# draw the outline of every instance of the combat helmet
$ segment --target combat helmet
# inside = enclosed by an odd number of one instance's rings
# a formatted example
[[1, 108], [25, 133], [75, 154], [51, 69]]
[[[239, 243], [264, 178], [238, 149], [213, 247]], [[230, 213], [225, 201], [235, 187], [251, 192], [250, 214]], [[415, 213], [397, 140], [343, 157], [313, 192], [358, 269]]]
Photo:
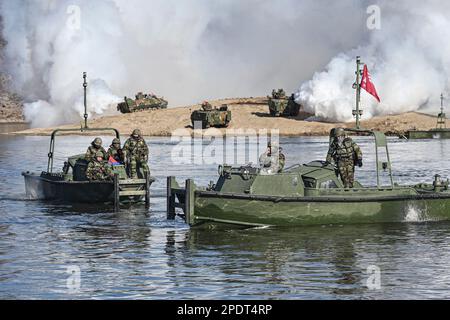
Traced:
[[142, 133], [141, 135], [141, 130], [139, 129], [134, 129], [131, 135], [131, 136], [136, 137], [141, 137]]
[[117, 144], [121, 145], [120, 144], [120, 139], [118, 138], [114, 138], [112, 141], [112, 145]]
[[105, 156], [103, 152], [101, 151], [97, 151], [95, 154], [95, 159], [97, 160], [100, 156], [104, 161], [104, 156]]
[[102, 139], [98, 137], [94, 139], [91, 144], [95, 147], [98, 148], [100, 148], [102, 145]]
[[334, 136], [337, 138], [343, 136], [347, 135], [346, 134], [344, 129], [342, 128], [336, 128], [335, 133], [334, 131]]

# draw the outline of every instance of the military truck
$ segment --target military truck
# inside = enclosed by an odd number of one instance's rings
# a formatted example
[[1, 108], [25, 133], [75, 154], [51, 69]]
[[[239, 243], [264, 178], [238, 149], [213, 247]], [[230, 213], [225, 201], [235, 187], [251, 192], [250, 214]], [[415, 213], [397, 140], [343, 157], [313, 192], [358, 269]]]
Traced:
[[124, 96], [124, 102], [119, 103], [116, 109], [122, 113], [129, 113], [144, 110], [159, 109], [163, 109], [167, 108], [168, 102], [162, 98], [157, 96], [153, 94], [144, 94], [140, 92], [135, 95], [135, 100]]
[[228, 127], [229, 123], [231, 120], [231, 112], [226, 104], [224, 104], [219, 108], [214, 107], [208, 102], [204, 102], [200, 110], [196, 110], [192, 112], [191, 117], [192, 126], [195, 128], [196, 122], [201, 122], [202, 129], [213, 127]]
[[290, 97], [287, 97], [283, 89], [278, 89], [278, 91], [274, 90], [272, 92], [272, 96], [268, 96], [268, 102], [270, 114], [272, 116], [278, 117], [281, 116], [298, 116], [301, 106], [295, 102], [293, 93]]

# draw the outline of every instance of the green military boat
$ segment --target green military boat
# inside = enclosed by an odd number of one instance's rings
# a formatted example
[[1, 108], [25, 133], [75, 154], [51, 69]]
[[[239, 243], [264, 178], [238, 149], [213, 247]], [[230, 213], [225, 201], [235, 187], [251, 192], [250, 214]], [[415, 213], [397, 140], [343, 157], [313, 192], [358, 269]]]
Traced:
[[409, 139], [450, 139], [450, 128], [447, 128], [446, 123], [446, 115], [444, 111], [443, 101], [444, 99], [443, 94], [441, 94], [441, 108], [440, 112], [437, 117], [437, 121], [436, 128], [429, 130], [408, 130], [406, 133], [406, 138]]
[[[437, 220], [450, 219], [450, 197], [449, 182], [435, 175], [433, 184], [423, 184], [400, 186], [393, 182], [387, 139], [382, 132], [364, 130], [346, 129], [350, 133], [374, 136], [375, 143], [377, 182], [376, 186], [363, 186], [357, 181], [354, 188], [346, 189], [336, 174], [335, 167], [322, 161], [313, 161], [306, 164], [293, 166], [280, 173], [271, 175], [262, 175], [259, 168], [250, 166], [234, 168], [227, 166], [219, 166], [219, 177], [216, 183], [207, 187], [197, 187], [193, 180], [187, 180], [185, 187], [181, 187], [174, 177], [168, 177], [167, 190], [167, 205], [168, 219], [174, 219], [177, 214], [176, 208], [181, 208], [182, 212], [178, 213], [189, 225], [194, 226], [206, 223], [215, 225], [222, 224], [248, 226], [298, 226], [332, 224], [389, 222], [400, 222], [405, 220], [408, 215], [414, 214], [423, 219]], [[390, 181], [388, 185], [381, 185], [382, 171], [388, 176]], [[385, 157], [385, 161], [380, 161], [381, 154]], [[378, 151], [385, 148], [384, 152]]]
[[128, 179], [124, 165], [114, 165], [111, 170], [114, 175], [114, 179], [102, 181], [91, 181], [87, 179], [86, 174], [88, 163], [85, 159], [85, 155], [81, 154], [68, 157], [61, 171], [54, 171], [54, 165], [55, 143], [58, 133], [73, 134], [83, 134], [91, 132], [101, 133], [106, 132], [113, 133], [117, 139], [120, 137], [119, 130], [112, 128], [89, 128], [87, 124], [86, 99], [86, 72], [83, 77], [85, 113], [84, 116], [85, 121], [83, 126], [79, 129], [57, 129], [53, 131], [50, 140], [50, 146], [48, 154], [48, 159], [47, 170], [42, 172], [21, 172], [25, 180], [25, 185], [26, 195], [29, 199], [50, 200], [57, 200], [72, 203], [113, 203], [116, 211], [120, 210], [120, 204], [125, 203], [135, 203], [145, 200], [147, 208], [150, 203], [150, 187], [155, 178], [140, 172], [138, 174], [139, 179]]

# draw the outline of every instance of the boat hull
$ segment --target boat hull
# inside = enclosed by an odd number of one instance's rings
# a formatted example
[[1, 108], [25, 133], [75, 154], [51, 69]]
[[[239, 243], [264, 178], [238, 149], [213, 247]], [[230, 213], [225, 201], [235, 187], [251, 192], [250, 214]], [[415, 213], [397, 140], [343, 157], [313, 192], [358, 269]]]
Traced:
[[[46, 178], [34, 173], [24, 172], [26, 196], [30, 199], [41, 200], [59, 200], [64, 202], [83, 203], [99, 203], [114, 202], [114, 183], [111, 181], [69, 181], [53, 180], [50, 178]], [[136, 202], [140, 201], [144, 198], [141, 196], [131, 196], [126, 200]]]
[[410, 139], [450, 139], [450, 130], [446, 129], [441, 129], [443, 130], [412, 130], [407, 132], [407, 138]]
[[400, 196], [366, 199], [341, 199], [325, 198], [321, 199], [260, 197], [256, 196], [216, 195], [206, 192], [197, 192], [195, 198], [194, 214], [190, 217], [191, 226], [205, 222], [259, 226], [299, 226], [333, 224], [375, 223], [390, 222], [441, 220], [450, 219], [450, 196], [447, 192], [440, 195], [420, 195]]

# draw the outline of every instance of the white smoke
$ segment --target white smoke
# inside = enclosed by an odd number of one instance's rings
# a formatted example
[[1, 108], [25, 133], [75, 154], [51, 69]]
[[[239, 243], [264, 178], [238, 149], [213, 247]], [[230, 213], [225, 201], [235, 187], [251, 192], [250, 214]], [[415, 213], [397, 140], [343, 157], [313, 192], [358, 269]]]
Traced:
[[375, 1], [381, 10], [381, 29], [368, 32], [367, 42], [332, 59], [322, 72], [315, 73], [312, 80], [303, 83], [296, 94], [296, 100], [304, 105], [308, 111], [323, 119], [343, 121], [352, 120], [352, 111], [355, 105], [355, 91], [351, 86], [355, 82], [356, 56], [360, 55], [368, 67], [381, 100], [380, 104], [371, 96], [363, 90], [361, 99], [366, 118], [378, 115], [395, 114], [409, 111], [422, 110], [430, 112], [437, 112], [440, 106], [439, 99], [441, 92], [448, 93], [450, 86], [450, 41], [450, 2], [443, 0], [420, 1], [403, 0], [399, 1]]
[[[82, 95], [81, 86], [83, 70], [88, 73], [90, 95], [88, 105], [90, 113], [97, 114], [113, 109], [116, 101], [126, 95], [131, 96], [138, 91], [153, 92], [168, 99], [170, 106], [196, 103], [205, 99], [244, 96], [264, 96], [274, 88], [282, 87], [291, 92], [295, 90], [299, 82], [308, 79], [338, 52], [354, 47], [363, 39], [364, 31], [354, 33], [365, 22], [364, 8], [355, 0], [336, 1], [292, 0], [271, 1], [253, 0], [199, 0], [195, 1], [157, 0], [0, 0], [0, 10], [3, 20], [3, 36], [8, 43], [5, 49], [5, 63], [2, 68], [13, 76], [15, 90], [26, 99], [26, 119], [33, 121], [33, 126], [43, 126], [80, 120], [82, 110], [77, 102]], [[80, 19], [77, 23], [78, 9]], [[94, 83], [103, 83], [96, 87]]]
[[[379, 114], [394, 113], [437, 106], [440, 92], [448, 90], [450, 69], [450, 19], [450, 2], [443, 0], [420, 1], [416, 0], [384, 1], [362, 0], [323, 1], [207, 0], [187, 1], [165, 0], [0, 0], [0, 11], [3, 21], [3, 36], [7, 42], [1, 68], [12, 75], [15, 90], [26, 99], [26, 116], [36, 127], [81, 120], [82, 71], [88, 72], [89, 82], [88, 111], [94, 115], [113, 110], [117, 101], [138, 91], [153, 92], [168, 99], [170, 106], [191, 104], [207, 99], [243, 96], [264, 96], [274, 88], [284, 88], [292, 93], [303, 82], [296, 98], [318, 116], [329, 120], [350, 120], [354, 101], [354, 93], [351, 86], [354, 81], [355, 56], [360, 55], [368, 67], [383, 103], [378, 104], [366, 93], [361, 94], [366, 117]], [[366, 8], [373, 3], [381, 7], [381, 30], [368, 30], [366, 26]], [[325, 72], [313, 73], [325, 67]]]

